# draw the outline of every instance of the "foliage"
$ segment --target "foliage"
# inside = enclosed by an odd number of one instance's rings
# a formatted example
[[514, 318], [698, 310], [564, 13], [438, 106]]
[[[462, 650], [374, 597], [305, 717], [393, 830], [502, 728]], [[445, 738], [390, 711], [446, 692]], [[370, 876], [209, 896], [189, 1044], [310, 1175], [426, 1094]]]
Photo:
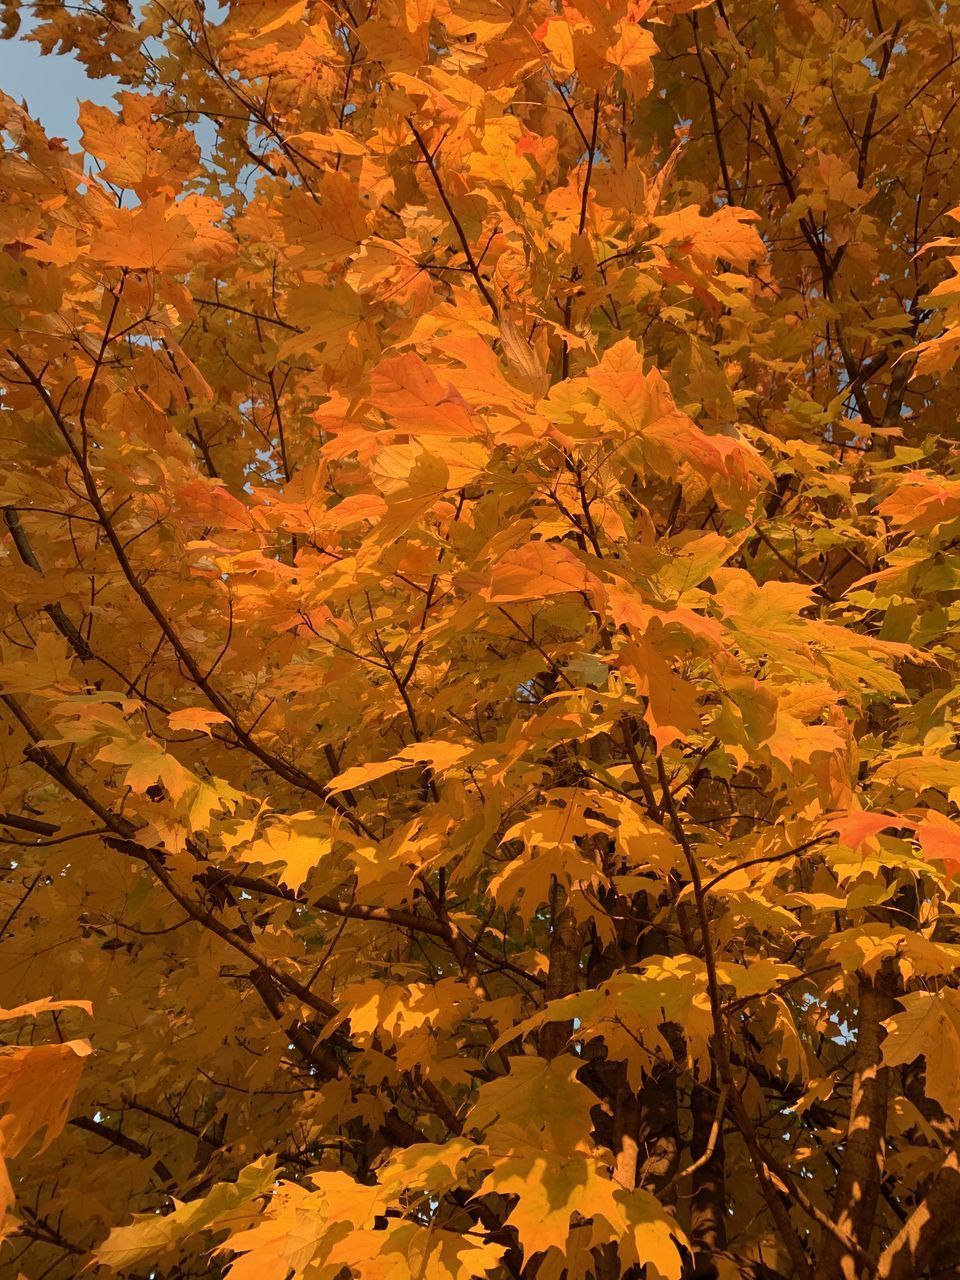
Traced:
[[[122, 81], [115, 110], [82, 104], [80, 156], [3, 97], [0, 218], [2, 836], [0, 1122], [5, 1275], [62, 1278], [92, 1265], [124, 1277], [339, 1280], [616, 1279], [899, 1280], [960, 1274], [960, 995], [959, 484], [955, 448], [960, 338], [958, 6], [917, 0], [713, 0], [351, 0], [234, 0], [213, 13], [185, 0], [42, 2], [28, 37]], [[26, 6], [4, 4], [8, 34]]]

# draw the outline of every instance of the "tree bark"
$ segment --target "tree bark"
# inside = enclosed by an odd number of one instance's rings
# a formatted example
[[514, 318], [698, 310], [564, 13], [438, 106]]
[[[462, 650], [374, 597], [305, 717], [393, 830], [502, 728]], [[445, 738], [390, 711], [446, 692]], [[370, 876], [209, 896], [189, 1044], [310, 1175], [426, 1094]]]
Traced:
[[713, 1147], [708, 1159], [693, 1172], [690, 1211], [690, 1236], [694, 1251], [694, 1277], [698, 1280], [706, 1280], [706, 1276], [717, 1274], [713, 1256], [727, 1245], [724, 1152], [722, 1130], [722, 1115], [714, 1137], [714, 1127], [718, 1117], [718, 1103], [715, 1075], [709, 1087], [695, 1082], [691, 1095], [692, 1135], [690, 1153], [694, 1161], [702, 1159], [709, 1149], [712, 1135]]
[[[638, 1140], [638, 1183], [658, 1195], [673, 1179], [678, 1169], [680, 1160], [680, 1144], [678, 1128], [678, 1106], [675, 1069], [669, 1064], [659, 1064], [644, 1084], [638, 1098], [639, 1107]], [[662, 1028], [672, 1042], [676, 1028]], [[666, 1196], [667, 1203], [674, 1198], [673, 1189]]]
[[960, 1207], [960, 1146], [956, 1146], [948, 1155], [932, 1182], [926, 1195], [878, 1259], [876, 1280], [917, 1280], [926, 1273], [945, 1277], [960, 1274], [960, 1229], [957, 1218]]
[[[854, 1060], [849, 1118], [833, 1207], [833, 1219], [862, 1249], [869, 1250], [883, 1172], [890, 1069], [882, 1067], [883, 1020], [893, 1015], [898, 982], [892, 967], [886, 962], [874, 980], [862, 974], [859, 979], [857, 1040]], [[815, 1272], [816, 1280], [857, 1280], [858, 1264], [833, 1235], [825, 1234]]]
[[[557, 916], [551, 940], [548, 971], [544, 995], [546, 1004], [578, 990], [581, 949], [581, 935], [572, 912], [564, 907]], [[572, 1020], [545, 1024], [540, 1034], [539, 1044], [541, 1056], [551, 1059], [557, 1056], [569, 1041], [573, 1028]]]

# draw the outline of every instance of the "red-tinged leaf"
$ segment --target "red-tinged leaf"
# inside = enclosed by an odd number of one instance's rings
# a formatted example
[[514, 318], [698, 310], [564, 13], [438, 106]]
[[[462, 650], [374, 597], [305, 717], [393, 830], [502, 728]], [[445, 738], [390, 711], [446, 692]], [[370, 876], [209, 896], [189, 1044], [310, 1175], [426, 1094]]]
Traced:
[[531, 600], [573, 592], [581, 593], [600, 590], [601, 582], [575, 554], [563, 546], [546, 542], [534, 542], [506, 554], [489, 574], [488, 584], [482, 588], [480, 594], [491, 604]]
[[856, 852], [868, 840], [885, 831], [904, 828], [911, 829], [916, 825], [911, 819], [902, 815], [892, 815], [860, 810], [852, 812], [830, 819], [830, 827], [837, 835], [840, 841]]
[[462, 399], [450, 386], [444, 387], [430, 367], [418, 355], [407, 353], [402, 356], [383, 360], [372, 373], [370, 402], [384, 413], [388, 422], [416, 436], [437, 434], [453, 438], [466, 438], [478, 432]]
[[694, 205], [654, 219], [658, 232], [654, 242], [671, 248], [675, 252], [689, 254], [705, 268], [712, 269], [721, 257], [744, 271], [751, 262], [763, 257], [766, 249], [754, 225], [759, 219], [757, 214], [745, 209], [726, 206], [711, 214], [702, 215], [699, 206]]
[[932, 814], [929, 818], [919, 823], [916, 829], [921, 851], [926, 859], [942, 861], [948, 874], [955, 877], [960, 873], [960, 825], [940, 814]]

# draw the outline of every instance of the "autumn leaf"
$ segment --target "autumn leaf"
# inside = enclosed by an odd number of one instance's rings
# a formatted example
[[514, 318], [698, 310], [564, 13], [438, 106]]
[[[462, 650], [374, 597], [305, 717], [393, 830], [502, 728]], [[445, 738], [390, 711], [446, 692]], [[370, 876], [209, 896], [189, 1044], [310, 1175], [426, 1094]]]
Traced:
[[102, 163], [101, 177], [116, 186], [132, 189], [142, 199], [158, 193], [176, 194], [199, 169], [200, 148], [188, 129], [162, 124], [158, 117], [162, 109], [162, 101], [154, 97], [127, 93], [122, 95], [122, 117], [120, 122], [110, 109], [88, 102], [80, 104], [79, 115], [84, 150]]
[[107, 1238], [95, 1251], [94, 1262], [117, 1271], [167, 1254], [192, 1234], [216, 1225], [218, 1219], [230, 1219], [239, 1209], [267, 1191], [274, 1183], [275, 1169], [273, 1160], [263, 1158], [246, 1167], [234, 1182], [218, 1183], [201, 1198], [180, 1204], [166, 1216], [142, 1215], [131, 1225], [113, 1228]]
[[[0, 561], [0, 1213], [0, 1271], [52, 1278], [99, 1264], [121, 1275], [242, 1280], [649, 1280], [926, 1279], [960, 1273], [956, 1194], [960, 821], [960, 495], [955, 442], [960, 350], [958, 6], [677, 0], [386, 0], [367, 9], [291, 0], [222, 5], [0, 3], [11, 59], [45, 58], [28, 108], [0, 87]], [[52, 138], [43, 123], [65, 59], [87, 86]]]
[[599, 582], [576, 555], [563, 546], [545, 542], [535, 542], [509, 553], [491, 570], [489, 585], [482, 588], [481, 595], [492, 604], [510, 603], [515, 601], [539, 599], [550, 595], [587, 591], [598, 586]]
[[4, 1153], [11, 1157], [16, 1156], [32, 1136], [41, 1129], [46, 1130], [41, 1152], [62, 1132], [84, 1065], [84, 1060], [92, 1051], [89, 1042], [81, 1039], [61, 1043], [32, 1046], [4, 1046], [0, 1051], [0, 1104], [6, 1109], [0, 1119], [0, 1136]]
[[933, 811], [928, 818], [917, 825], [917, 836], [921, 850], [926, 858], [942, 861], [948, 874], [954, 877], [960, 870], [960, 825]]
[[480, 1086], [475, 1103], [467, 1117], [468, 1126], [483, 1132], [488, 1141], [495, 1141], [497, 1132], [507, 1126], [515, 1125], [536, 1133], [543, 1148], [562, 1152], [575, 1149], [584, 1131], [584, 1122], [593, 1103], [593, 1097], [588, 1088], [576, 1078], [582, 1064], [576, 1058], [564, 1056], [551, 1061], [532, 1057], [511, 1058], [509, 1075]]
[[203, 732], [208, 736], [212, 736], [211, 727], [217, 724], [229, 723], [229, 719], [225, 714], [200, 707], [193, 707], [173, 712], [168, 715], [168, 724], [171, 729]]
[[139, 208], [104, 210], [90, 249], [92, 254], [106, 266], [132, 270], [181, 271], [198, 260], [225, 261], [232, 255], [233, 245], [229, 235], [215, 225], [222, 211], [221, 206], [208, 197], [189, 196], [173, 203], [160, 194], [147, 199]]
[[926, 1068], [926, 1086], [930, 1097], [936, 1100], [950, 1117], [960, 1114], [960, 1093], [955, 1066], [957, 1055], [960, 1050], [960, 1003], [951, 989], [940, 995], [930, 992], [915, 992], [898, 997], [901, 1010], [884, 1022], [888, 1032], [883, 1044], [883, 1061], [890, 1066], [906, 1065], [923, 1055]]
[[763, 256], [765, 248], [753, 224], [757, 219], [757, 215], [747, 210], [727, 206], [712, 214], [702, 215], [698, 206], [691, 206], [671, 214], [654, 219], [658, 232], [654, 242], [692, 256], [700, 266], [712, 268], [720, 257], [745, 270], [750, 262]]

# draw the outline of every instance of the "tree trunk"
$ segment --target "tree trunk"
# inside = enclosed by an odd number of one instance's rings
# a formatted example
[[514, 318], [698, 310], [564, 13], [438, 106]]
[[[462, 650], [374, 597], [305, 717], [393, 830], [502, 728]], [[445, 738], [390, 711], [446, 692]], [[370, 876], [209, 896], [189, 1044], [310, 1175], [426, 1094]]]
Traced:
[[[581, 951], [581, 935], [573, 915], [567, 907], [558, 912], [550, 944], [549, 965], [544, 996], [546, 1003], [570, 994], [578, 989]], [[547, 1023], [540, 1033], [539, 1045], [541, 1056], [551, 1059], [560, 1053], [569, 1040], [573, 1029], [572, 1021]]]
[[712, 1135], [713, 1143], [711, 1154], [702, 1166], [694, 1170], [690, 1214], [690, 1236], [694, 1251], [694, 1278], [704, 1280], [717, 1274], [713, 1256], [727, 1245], [724, 1152], [721, 1115], [714, 1137], [714, 1126], [718, 1119], [718, 1102], [715, 1075], [709, 1087], [695, 1082], [691, 1095], [692, 1135], [690, 1153], [694, 1161], [701, 1159], [709, 1149]]
[[[890, 1069], [881, 1067], [883, 1031], [882, 1021], [893, 1014], [897, 980], [892, 968], [886, 962], [874, 980], [862, 974], [859, 981], [857, 1041], [854, 1062], [849, 1118], [833, 1207], [833, 1219], [862, 1249], [869, 1250], [883, 1171], [885, 1152], [884, 1137], [886, 1125]], [[825, 1234], [815, 1272], [816, 1280], [856, 1280], [858, 1272], [857, 1262], [833, 1235]]]

